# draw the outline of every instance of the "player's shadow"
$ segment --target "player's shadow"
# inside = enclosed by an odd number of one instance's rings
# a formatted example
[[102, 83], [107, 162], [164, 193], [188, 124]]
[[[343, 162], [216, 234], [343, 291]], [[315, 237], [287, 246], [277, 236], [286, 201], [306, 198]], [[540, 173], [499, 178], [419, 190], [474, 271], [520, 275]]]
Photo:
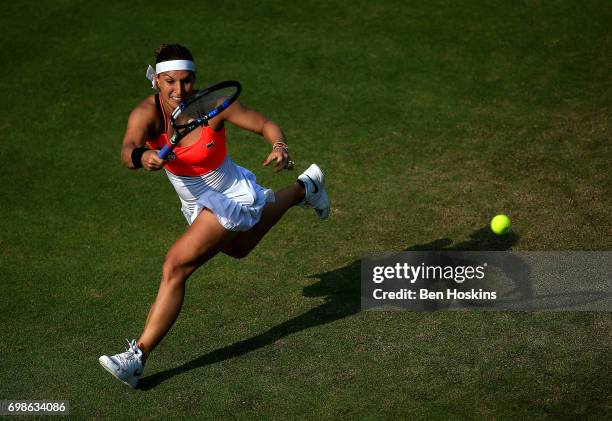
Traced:
[[325, 296], [326, 302], [300, 315], [279, 324], [260, 334], [213, 351], [196, 358], [182, 365], [152, 375], [141, 379], [138, 387], [142, 390], [149, 390], [164, 381], [175, 376], [188, 371], [243, 355], [254, 350], [270, 345], [287, 336], [306, 329], [328, 323], [354, 314], [360, 311], [360, 261], [355, 261], [349, 265], [333, 271], [311, 276], [321, 279], [318, 283], [304, 288], [304, 296]]
[[[270, 345], [287, 336], [306, 329], [326, 324], [358, 313], [361, 307], [360, 286], [360, 279], [361, 261], [357, 260], [339, 269], [308, 276], [319, 281], [303, 288], [304, 297], [324, 297], [324, 303], [300, 315], [279, 324], [255, 336], [212, 351], [174, 368], [159, 372], [141, 379], [139, 386], [141, 390], [149, 390], [166, 380], [186, 372], [243, 355], [254, 350]], [[448, 250], [509, 250], [519, 237], [514, 234], [499, 237], [493, 236], [487, 228], [474, 232], [468, 241], [460, 243], [453, 247], [449, 247], [452, 241], [448, 239], [441, 239], [425, 244], [421, 244], [408, 247], [403, 251]]]
[[[479, 281], [475, 280], [458, 284], [452, 279], [419, 280], [421, 286], [432, 292], [443, 292], [449, 289], [468, 292], [482, 290], [494, 290], [501, 296], [494, 300], [477, 300], [469, 299], [441, 300], [435, 299], [415, 301], [405, 300], [400, 302], [405, 309], [432, 311], [453, 308], [511, 311], [550, 310], [568, 310], [585, 307], [605, 309], [605, 301], [611, 295], [598, 289], [580, 291], [559, 289], [551, 291], [551, 286], [544, 287], [541, 272], [534, 275], [531, 267], [539, 264], [537, 257], [526, 261], [517, 253], [490, 253], [487, 258], [488, 262], [487, 271], [492, 270], [497, 271], [500, 276], [492, 277], [488, 276]], [[427, 267], [450, 267], [469, 266], [476, 267], [484, 262], [480, 261], [470, 261], [470, 253], [463, 254], [459, 252], [509, 251], [519, 238], [516, 233], [511, 232], [503, 236], [494, 235], [488, 228], [483, 228], [472, 233], [468, 240], [455, 244], [449, 239], [441, 239], [428, 243], [411, 246], [406, 251], [435, 251], [439, 253], [423, 253], [418, 259]], [[388, 261], [395, 262], [393, 255]], [[538, 288], [533, 288], [536, 281]]]
[[453, 241], [447, 238], [440, 239], [427, 243], [410, 246], [404, 251], [509, 251], [518, 241], [520, 236], [512, 231], [502, 236], [494, 235], [487, 226], [475, 231], [471, 234], [468, 240], [459, 243], [453, 244]]
[[[447, 267], [470, 266], [475, 267], [482, 264], [482, 261], [471, 261], [467, 254], [463, 256], [460, 252], [509, 251], [519, 240], [518, 234], [510, 232], [502, 236], [494, 235], [487, 226], [473, 232], [467, 240], [453, 244], [452, 240], [445, 238], [428, 243], [413, 245], [404, 251], [422, 252], [433, 251], [438, 253], [424, 253], [417, 259], [427, 267]], [[504, 260], [491, 262], [493, 266], [509, 278], [514, 288], [506, 293], [509, 295], [524, 300], [528, 300], [534, 295], [531, 280], [531, 269], [518, 255], [504, 254]], [[426, 289], [431, 292], [443, 292], [449, 288], [461, 291], [479, 287], [474, 281], [463, 284], [456, 283], [453, 279], [429, 279], [420, 281], [415, 285]], [[451, 302], [447, 300], [418, 300], [416, 301], [403, 301], [403, 308], [408, 309], [430, 311], [442, 310], [450, 308]], [[481, 304], [474, 300], [458, 300], [463, 308], [476, 307], [489, 307], [493, 305], [485, 301]], [[395, 261], [395, 257], [391, 257], [389, 261]]]

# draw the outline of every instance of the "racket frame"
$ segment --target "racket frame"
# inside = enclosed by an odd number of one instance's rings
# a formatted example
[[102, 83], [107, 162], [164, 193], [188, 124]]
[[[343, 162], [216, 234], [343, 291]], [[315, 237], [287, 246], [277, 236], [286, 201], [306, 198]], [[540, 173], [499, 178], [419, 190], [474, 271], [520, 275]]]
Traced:
[[[208, 125], [210, 120], [218, 115], [234, 103], [241, 93], [242, 86], [238, 81], [230, 80], [215, 84], [197, 92], [194, 96], [186, 101], [182, 101], [173, 111], [171, 115], [170, 122], [173, 128], [174, 132], [169, 140], [170, 144], [165, 145], [158, 153], [158, 157], [165, 160], [170, 153], [182, 138], [199, 126]], [[235, 87], [236, 91], [232, 96], [226, 99], [220, 104], [204, 115], [186, 124], [179, 125], [175, 121], [187, 107], [210, 93], [227, 87]]]

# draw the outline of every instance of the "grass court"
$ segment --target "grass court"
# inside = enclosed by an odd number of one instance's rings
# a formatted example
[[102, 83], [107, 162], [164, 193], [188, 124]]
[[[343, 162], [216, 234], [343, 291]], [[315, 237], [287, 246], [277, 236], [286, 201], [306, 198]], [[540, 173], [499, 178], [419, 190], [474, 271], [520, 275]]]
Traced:
[[[359, 257], [366, 252], [430, 249], [539, 251], [611, 249], [612, 2], [606, 1], [435, 1], [177, 2], [51, 0], [43, 2], [27, 1], [5, 3], [0, 15], [3, 99], [0, 103], [0, 278], [1, 282], [0, 399], [69, 400], [72, 418], [349, 419], [603, 419], [612, 416], [611, 313], [577, 312], [359, 312]], [[199, 87], [234, 78], [243, 84], [242, 102], [281, 124], [299, 171], [316, 161], [326, 172], [333, 209], [329, 222], [319, 222], [311, 211], [293, 208], [248, 258], [239, 261], [219, 255], [189, 279], [182, 315], [147, 364], [141, 390], [130, 390], [99, 367], [98, 355], [123, 351], [123, 338], [137, 338], [156, 293], [165, 252], [186, 227], [175, 192], [163, 173], [130, 172], [119, 164], [120, 145], [129, 111], [152, 91], [144, 73], [159, 43], [185, 43], [196, 57]], [[276, 174], [260, 165], [270, 149], [260, 137], [228, 126], [228, 150], [236, 162], [254, 171], [262, 185], [278, 189], [293, 181], [300, 172]], [[495, 213], [507, 213], [513, 220], [513, 235], [493, 238], [485, 226]]]

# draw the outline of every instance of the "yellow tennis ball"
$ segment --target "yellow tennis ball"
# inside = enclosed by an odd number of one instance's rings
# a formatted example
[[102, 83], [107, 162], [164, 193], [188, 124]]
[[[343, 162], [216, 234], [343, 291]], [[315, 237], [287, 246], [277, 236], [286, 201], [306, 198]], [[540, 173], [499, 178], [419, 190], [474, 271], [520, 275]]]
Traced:
[[503, 214], [496, 215], [491, 221], [490, 227], [493, 232], [498, 235], [502, 235], [509, 231], [511, 225], [509, 217]]

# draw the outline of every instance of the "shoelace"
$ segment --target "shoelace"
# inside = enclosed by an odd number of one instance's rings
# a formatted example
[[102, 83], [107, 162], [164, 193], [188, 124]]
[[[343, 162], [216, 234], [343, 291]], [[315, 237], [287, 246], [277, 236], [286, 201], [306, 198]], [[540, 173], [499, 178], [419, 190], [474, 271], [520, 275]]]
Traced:
[[117, 355], [116, 357], [127, 364], [131, 364], [135, 361], [140, 363], [140, 359], [138, 356], [138, 349], [135, 340], [130, 341], [126, 339], [128, 344], [128, 348], [126, 348], [126, 352]]

